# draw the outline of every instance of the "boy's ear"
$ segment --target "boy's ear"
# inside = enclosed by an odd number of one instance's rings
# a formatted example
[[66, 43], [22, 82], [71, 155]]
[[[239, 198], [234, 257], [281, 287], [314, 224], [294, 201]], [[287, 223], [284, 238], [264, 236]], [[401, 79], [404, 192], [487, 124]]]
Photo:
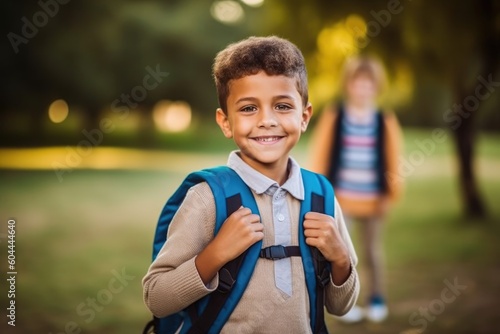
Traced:
[[308, 103], [304, 109], [302, 113], [302, 117], [301, 128], [302, 133], [304, 133], [306, 130], [313, 113], [313, 109], [311, 103]]
[[229, 139], [233, 137], [231, 128], [228, 116], [221, 108], [217, 108], [216, 113], [216, 121], [219, 126], [221, 129], [225, 137]]

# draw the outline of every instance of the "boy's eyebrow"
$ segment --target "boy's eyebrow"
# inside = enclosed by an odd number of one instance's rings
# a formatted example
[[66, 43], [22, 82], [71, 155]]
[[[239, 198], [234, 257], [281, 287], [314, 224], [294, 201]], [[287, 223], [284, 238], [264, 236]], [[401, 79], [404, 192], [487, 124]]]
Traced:
[[285, 99], [295, 100], [295, 98], [291, 95], [284, 94], [282, 95], [278, 95], [273, 98], [274, 100]]
[[258, 99], [254, 97], [245, 97], [238, 99], [235, 103], [237, 104], [241, 102], [253, 102], [258, 101]]
[[[242, 97], [235, 102], [236, 104], [242, 102], [255, 102], [259, 100], [258, 98], [254, 97]], [[293, 96], [285, 94], [281, 95], [278, 95], [273, 97], [273, 100], [287, 99], [294, 100], [296, 99]]]

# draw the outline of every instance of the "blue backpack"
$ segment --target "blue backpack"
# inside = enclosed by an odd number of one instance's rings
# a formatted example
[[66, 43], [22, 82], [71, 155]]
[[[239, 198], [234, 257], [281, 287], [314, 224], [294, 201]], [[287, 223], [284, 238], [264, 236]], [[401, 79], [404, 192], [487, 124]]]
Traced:
[[[262, 249], [262, 241], [255, 243], [237, 258], [226, 264], [219, 272], [219, 285], [216, 290], [178, 313], [162, 318], [155, 318], [146, 325], [143, 333], [174, 334], [184, 322], [181, 333], [219, 333], [241, 298], [252, 275], [256, 262], [260, 257], [274, 260], [292, 256], [301, 256], [303, 263], [309, 297], [311, 326], [314, 333], [328, 333], [324, 321], [324, 289], [330, 278], [330, 265], [317, 249], [306, 244], [302, 222], [306, 213], [312, 211], [324, 213], [334, 217], [334, 195], [332, 186], [324, 176], [301, 169], [305, 192], [305, 199], [301, 204], [299, 231], [299, 246], [272, 246]], [[214, 235], [217, 234], [227, 217], [242, 206], [250, 208], [253, 214], [260, 214], [252, 192], [235, 171], [225, 165], [195, 172], [188, 175], [181, 185], [167, 202], [162, 211], [156, 229], [153, 247], [153, 260], [155, 259], [166, 240], [168, 228], [174, 216], [190, 188], [198, 183], [207, 182], [214, 196], [216, 207], [216, 218]]]

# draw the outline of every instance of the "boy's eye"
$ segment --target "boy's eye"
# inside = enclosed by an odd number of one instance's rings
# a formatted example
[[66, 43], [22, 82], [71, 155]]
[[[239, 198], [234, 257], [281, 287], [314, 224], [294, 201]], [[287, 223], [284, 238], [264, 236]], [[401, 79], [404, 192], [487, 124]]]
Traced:
[[291, 106], [287, 104], [279, 104], [274, 107], [278, 110], [284, 111], [288, 110], [293, 109], [292, 106]]
[[254, 106], [246, 106], [242, 108], [239, 110], [242, 112], [252, 112], [257, 110], [258, 109]]

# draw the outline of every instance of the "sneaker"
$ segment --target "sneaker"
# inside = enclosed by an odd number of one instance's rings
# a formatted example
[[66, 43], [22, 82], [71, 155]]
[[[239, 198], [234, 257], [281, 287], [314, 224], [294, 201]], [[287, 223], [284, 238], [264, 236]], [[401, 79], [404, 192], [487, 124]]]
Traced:
[[355, 323], [359, 322], [363, 320], [364, 314], [363, 310], [360, 306], [355, 305], [344, 315], [336, 318], [342, 322], [347, 323]]
[[372, 322], [379, 323], [383, 321], [387, 318], [388, 314], [388, 309], [384, 301], [381, 297], [375, 296], [377, 297], [372, 297], [368, 306], [366, 310], [366, 316], [368, 320]]

